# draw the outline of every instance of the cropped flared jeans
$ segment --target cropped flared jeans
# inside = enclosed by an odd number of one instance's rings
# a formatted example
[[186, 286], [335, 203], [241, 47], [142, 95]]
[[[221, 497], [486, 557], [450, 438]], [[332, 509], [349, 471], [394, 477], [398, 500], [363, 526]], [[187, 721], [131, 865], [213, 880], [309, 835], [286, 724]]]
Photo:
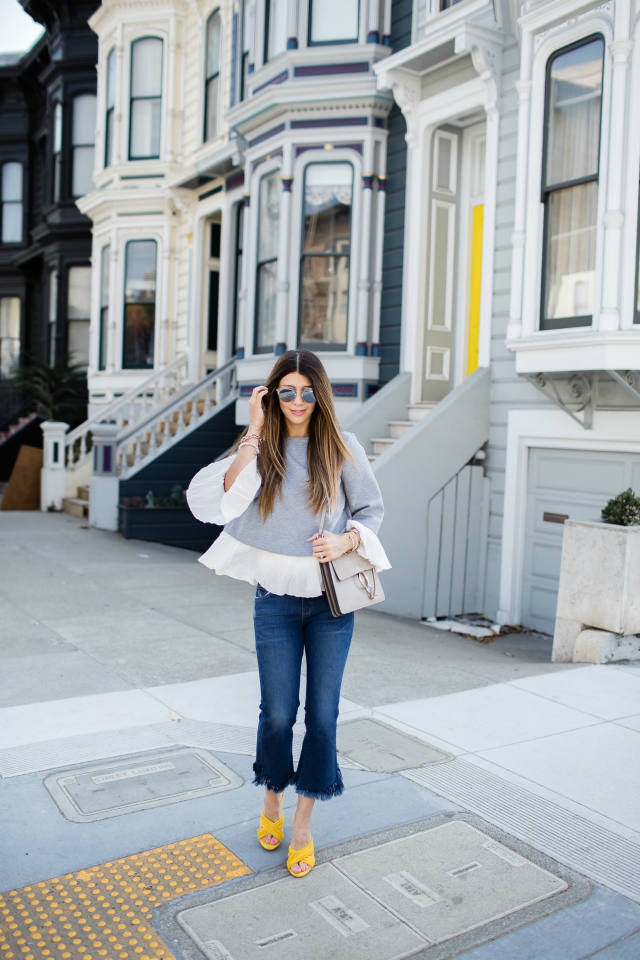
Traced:
[[[294, 785], [297, 793], [313, 799], [327, 800], [342, 793], [344, 788], [336, 751], [336, 730], [341, 683], [353, 632], [354, 613], [333, 618], [325, 595], [313, 598], [273, 595], [258, 585], [254, 607], [254, 628], [261, 692], [260, 714], [253, 782], [280, 794], [288, 785]], [[294, 771], [292, 748], [293, 730], [299, 705], [302, 653], [306, 656], [305, 734], [298, 764]]]

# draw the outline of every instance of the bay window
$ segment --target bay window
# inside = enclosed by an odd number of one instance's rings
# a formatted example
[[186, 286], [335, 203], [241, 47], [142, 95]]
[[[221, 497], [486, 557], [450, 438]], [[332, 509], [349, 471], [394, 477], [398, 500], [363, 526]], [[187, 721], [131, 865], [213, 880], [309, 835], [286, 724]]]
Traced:
[[155, 240], [137, 240], [127, 242], [125, 260], [125, 287], [123, 369], [140, 369], [153, 367], [154, 357], [154, 337], [156, 302], [156, 267], [157, 247]]
[[104, 163], [105, 167], [109, 167], [114, 161], [114, 138], [115, 104], [116, 64], [116, 51], [114, 47], [110, 52], [107, 58], [106, 79], [106, 106], [105, 129], [105, 154]]
[[309, 30], [308, 45], [315, 45], [345, 43], [357, 43], [359, 34], [359, 0], [310, 0]]
[[594, 308], [596, 238], [604, 41], [599, 35], [559, 51], [549, 62], [547, 74], [545, 147], [542, 191], [545, 211], [544, 260], [541, 319], [540, 329], [556, 329], [591, 325]]
[[10, 161], [2, 164], [1, 191], [1, 243], [22, 243], [23, 239], [23, 166], [20, 162]]
[[157, 38], [144, 38], [131, 43], [131, 79], [129, 159], [158, 159], [160, 155], [162, 90], [163, 41]]
[[285, 51], [287, 43], [287, 0], [266, 0], [265, 7], [265, 38], [264, 61], [268, 61]]
[[91, 303], [91, 266], [74, 266], [69, 269], [68, 276], [67, 305], [67, 329], [68, 351], [71, 356], [72, 363], [87, 367], [89, 360], [89, 334]]
[[93, 178], [96, 111], [96, 96], [92, 94], [82, 94], [73, 99], [72, 150], [72, 194], [74, 198], [82, 197], [94, 189]]
[[258, 259], [257, 272], [255, 353], [263, 353], [272, 351], [275, 341], [275, 333], [277, 298], [277, 262], [279, 235], [280, 180], [278, 170], [261, 179], [259, 196], [258, 231]]
[[304, 214], [303, 245], [300, 270], [300, 344], [311, 349], [333, 350], [346, 349], [349, 287], [351, 214], [353, 187], [353, 169], [350, 163], [314, 163], [307, 166], [304, 179]]
[[206, 42], [206, 74], [205, 97], [205, 127], [204, 136], [205, 142], [218, 134], [219, 117], [220, 85], [221, 24], [220, 11], [218, 10], [212, 14], [207, 23]]
[[101, 250], [100, 299], [99, 340], [98, 357], [98, 370], [106, 370], [107, 364], [108, 340], [109, 314], [109, 294], [110, 272], [110, 246], [106, 245]]

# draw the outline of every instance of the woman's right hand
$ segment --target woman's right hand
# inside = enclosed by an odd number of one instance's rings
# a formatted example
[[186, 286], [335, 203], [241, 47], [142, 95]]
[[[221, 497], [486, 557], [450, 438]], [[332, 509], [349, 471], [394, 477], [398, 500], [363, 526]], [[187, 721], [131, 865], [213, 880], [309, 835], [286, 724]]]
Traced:
[[263, 404], [263, 399], [268, 393], [268, 388], [263, 385], [254, 388], [249, 402], [250, 421], [248, 433], [260, 433], [263, 427], [265, 418]]

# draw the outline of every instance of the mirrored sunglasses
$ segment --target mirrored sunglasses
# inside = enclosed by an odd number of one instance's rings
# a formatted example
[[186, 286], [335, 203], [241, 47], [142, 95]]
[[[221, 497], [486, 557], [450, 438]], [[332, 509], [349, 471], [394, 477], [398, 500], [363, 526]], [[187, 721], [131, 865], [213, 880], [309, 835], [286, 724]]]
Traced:
[[[280, 400], [285, 403], [291, 403], [296, 399], [297, 391], [292, 387], [286, 386], [275, 390]], [[303, 402], [308, 404], [312, 404], [316, 402], [316, 398], [311, 387], [303, 387], [300, 394]]]

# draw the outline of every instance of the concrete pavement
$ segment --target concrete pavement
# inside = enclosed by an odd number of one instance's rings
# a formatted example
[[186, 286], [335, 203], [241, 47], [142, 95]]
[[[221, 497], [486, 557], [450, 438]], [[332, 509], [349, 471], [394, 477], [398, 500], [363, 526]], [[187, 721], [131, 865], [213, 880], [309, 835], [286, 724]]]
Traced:
[[[31, 915], [20, 920], [25, 888], [72, 874], [66, 893], [90, 898], [103, 864], [121, 859], [135, 874], [144, 851], [163, 850], [166, 861], [186, 842], [213, 859], [193, 890], [176, 884], [162, 903], [141, 901], [125, 924], [145, 917], [156, 946], [148, 956], [243, 957], [268, 951], [276, 958], [298, 955], [300, 950], [339, 958], [373, 954], [353, 927], [364, 921], [337, 921], [325, 902], [316, 934], [305, 933], [288, 879], [276, 888], [287, 850], [264, 853], [254, 839], [261, 794], [249, 782], [259, 699], [252, 626], [252, 587], [211, 574], [187, 551], [123, 539], [65, 515], [0, 513], [0, 789], [3, 832], [0, 891], [15, 891], [0, 905], [0, 944], [6, 957], [40, 958], [58, 949], [53, 939], [27, 940]], [[472, 885], [511, 854], [478, 860], [463, 889], [475, 923], [462, 919], [444, 935], [438, 924], [422, 927], [389, 902], [369, 924], [396, 922], [415, 933], [406, 940], [410, 955], [494, 957], [623, 958], [640, 956], [640, 670], [632, 665], [579, 666], [550, 663], [550, 638], [513, 633], [483, 644], [376, 611], [359, 614], [343, 688], [340, 724], [367, 717], [383, 737], [399, 735], [397, 750], [417, 739], [437, 748], [444, 761], [389, 773], [368, 769], [353, 756], [342, 764], [347, 790], [337, 802], [317, 805], [314, 828], [317, 849], [344, 876], [353, 843], [378, 851], [404, 831], [416, 845], [433, 829], [471, 817], [488, 843], [517, 852], [507, 871], [532, 863], [567, 886], [532, 906], [531, 889], [496, 915], [501, 878]], [[215, 936], [207, 946], [184, 919], [196, 900], [205, 907], [206, 925], [226, 923], [214, 910], [217, 896], [246, 896], [265, 883], [270, 897], [280, 889], [294, 934], [259, 946]], [[147, 956], [145, 938], [134, 948], [92, 947], [89, 930], [67, 941], [62, 957]], [[223, 876], [215, 864], [223, 847], [233, 869]], [[449, 879], [431, 878], [447, 904]], [[373, 892], [366, 888], [362, 909], [367, 917]], [[189, 788], [179, 792], [170, 779], [180, 775]], [[415, 898], [418, 866], [409, 871]], [[48, 933], [36, 921], [31, 937]], [[288, 791], [287, 821], [296, 798]], [[393, 878], [407, 866], [401, 854]], [[454, 842], [452, 862], [464, 852]], [[253, 909], [248, 899], [227, 900]], [[296, 742], [304, 729], [300, 713]]]

